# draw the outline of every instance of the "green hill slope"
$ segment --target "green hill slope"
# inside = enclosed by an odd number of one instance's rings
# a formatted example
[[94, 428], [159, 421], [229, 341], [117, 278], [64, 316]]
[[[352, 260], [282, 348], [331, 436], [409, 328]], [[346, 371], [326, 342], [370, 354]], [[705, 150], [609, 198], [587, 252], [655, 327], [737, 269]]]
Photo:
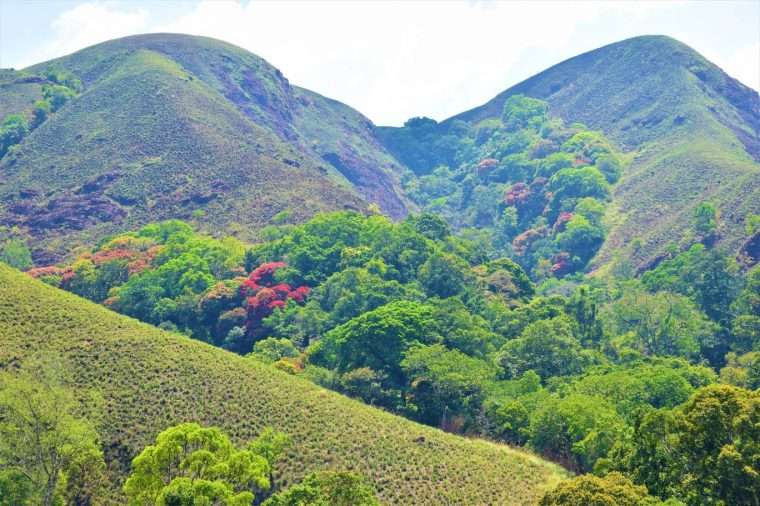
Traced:
[[[629, 155], [631, 161], [615, 190], [608, 218], [611, 231], [594, 264], [600, 267], [618, 251], [637, 268], [647, 267], [664, 253], [669, 242], [686, 240], [693, 210], [702, 201], [711, 200], [722, 214], [721, 243], [735, 251], [744, 239], [745, 216], [760, 212], [760, 101], [757, 93], [733, 79], [686, 45], [664, 36], [644, 36], [618, 42], [569, 59], [505, 91], [484, 105], [446, 120], [437, 127], [437, 136], [455, 135], [462, 121], [474, 126], [500, 116], [505, 100], [510, 96], [522, 94], [548, 101], [551, 115], [559, 116], [568, 123], [581, 122], [593, 129], [601, 130]], [[384, 128], [378, 132], [392, 151], [398, 151], [393, 130]], [[639, 239], [641, 244], [632, 245], [633, 239]]]
[[278, 469], [280, 484], [292, 483], [316, 468], [351, 469], [362, 472], [374, 482], [382, 499], [389, 504], [530, 504], [565, 475], [558, 467], [500, 445], [450, 435], [377, 410], [271, 368], [192, 340], [158, 330], [41, 283], [0, 264], [0, 367], [6, 367], [40, 350], [59, 353], [71, 361], [78, 388], [100, 391], [104, 399], [105, 413], [103, 438], [110, 469], [117, 478], [123, 479], [130, 459], [163, 428], [184, 421], [196, 421], [221, 427], [239, 442], [253, 438], [264, 426], [270, 425], [291, 435], [295, 442]]
[[[65, 70], [82, 80], [84, 90], [32, 132], [0, 162], [0, 221], [28, 229], [37, 244], [59, 254], [78, 244], [161, 217], [195, 217], [210, 230], [228, 229], [248, 238], [280, 212], [294, 222], [321, 210], [364, 207], [374, 201], [391, 216], [403, 216], [407, 207], [395, 180], [396, 164], [373, 137], [370, 121], [344, 105], [290, 85], [280, 72], [260, 58], [237, 47], [211, 39], [181, 35], [155, 34], [113, 40], [15, 74], [7, 71], [0, 78], [0, 101], [3, 114], [29, 113], [32, 102], [40, 96], [41, 83], [22, 83], [24, 75], [44, 74], [50, 68]], [[45, 258], [44, 251], [37, 251], [36, 258]]]

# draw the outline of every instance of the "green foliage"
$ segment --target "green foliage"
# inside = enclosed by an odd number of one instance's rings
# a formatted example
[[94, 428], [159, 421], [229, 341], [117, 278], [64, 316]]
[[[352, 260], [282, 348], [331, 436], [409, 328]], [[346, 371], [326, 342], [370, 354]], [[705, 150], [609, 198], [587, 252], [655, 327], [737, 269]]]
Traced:
[[[159, 506], [178, 504], [224, 504], [230, 506], [251, 505], [257, 492], [265, 491], [270, 488], [269, 474], [278, 452], [262, 452], [262, 446], [268, 448], [269, 444], [262, 445], [254, 442], [247, 450], [236, 449], [225, 434], [216, 428], [205, 428], [195, 423], [185, 423], [165, 430], [157, 436], [155, 445], [148, 446], [132, 462], [132, 472], [124, 485], [124, 491], [131, 505], [155, 504]], [[266, 433], [266, 439], [272, 439], [272, 434]]]
[[[547, 493], [540, 502], [540, 506], [656, 506], [664, 504], [647, 493], [646, 487], [634, 484], [623, 475], [617, 472], [613, 472], [601, 477], [590, 475], [584, 475], [562, 482], [553, 490]], [[667, 502], [668, 505], [677, 506], [677, 503]]]
[[65, 105], [70, 99], [76, 96], [76, 92], [67, 86], [59, 85], [47, 85], [43, 87], [43, 94], [45, 101], [50, 105], [50, 112], [55, 112]]
[[29, 127], [26, 118], [22, 115], [16, 114], [12, 114], [5, 117], [0, 125], [0, 158], [6, 155], [10, 148], [19, 143], [29, 133]]
[[616, 441], [624, 432], [625, 424], [612, 405], [601, 397], [594, 397], [581, 394], [571, 394], [564, 398], [551, 400], [540, 407], [532, 418], [529, 429], [531, 446], [546, 456], [562, 462], [572, 469], [585, 472], [591, 471], [598, 459], [605, 457]]
[[452, 255], [437, 253], [430, 256], [426, 262], [419, 268], [418, 278], [428, 296], [445, 298], [457, 295], [465, 288], [465, 284], [466, 272], [468, 268], [467, 264], [460, 259]]
[[502, 116], [502, 122], [507, 130], [514, 131], [530, 127], [537, 128], [545, 121], [548, 110], [548, 104], [543, 101], [521, 95], [512, 95], [505, 101]]
[[400, 365], [409, 381], [411, 399], [410, 404], [415, 413], [415, 418], [425, 423], [447, 427], [452, 422], [446, 417], [463, 416], [472, 421], [481, 406], [488, 386], [496, 377], [496, 367], [484, 360], [470, 357], [457, 350], [450, 350], [440, 344], [426, 346], [422, 345], [413, 347], [406, 351]]
[[105, 468], [96, 430], [91, 422], [81, 416], [83, 406], [75, 396], [73, 390], [64, 383], [66, 371], [63, 365], [46, 354], [27, 360], [19, 373], [0, 372], [0, 477], [0, 490], [4, 490], [3, 497], [9, 497], [11, 504], [22, 504], [28, 501], [47, 506], [64, 501], [68, 504], [88, 503], [98, 495]]
[[344, 472], [325, 471], [310, 474], [300, 483], [267, 499], [262, 506], [379, 506], [380, 502], [376, 498], [374, 490], [361, 476], [354, 473]]
[[253, 357], [263, 362], [269, 363], [273, 363], [283, 358], [290, 358], [299, 356], [299, 351], [290, 340], [283, 338], [279, 339], [275, 338], [266, 338], [255, 343], [252, 352], [249, 356]]
[[499, 353], [499, 361], [508, 377], [513, 378], [518, 377], [530, 370], [535, 371], [542, 379], [580, 373], [587, 361], [580, 344], [573, 335], [571, 321], [566, 317], [557, 317], [547, 320], [538, 320], [528, 325], [518, 338], [507, 342], [501, 349]]
[[646, 414], [634, 427], [634, 433], [625, 449], [617, 453], [616, 465], [633, 477], [634, 481], [646, 485], [652, 492], [662, 496], [672, 495], [689, 505], [714, 504], [753, 504], [759, 501], [760, 479], [755, 467], [760, 450], [757, 428], [760, 420], [760, 394], [732, 386], [714, 385], [698, 390], [686, 403], [672, 411], [656, 411]]
[[608, 336], [620, 336], [621, 344], [631, 346], [642, 353], [649, 355], [658, 355], [692, 357], [697, 356], [701, 349], [708, 348], [714, 344], [714, 338], [718, 331], [717, 326], [706, 317], [691, 300], [683, 296], [667, 292], [648, 293], [632, 285], [628, 285], [618, 300], [611, 302], [602, 310]]
[[403, 375], [400, 365], [404, 352], [416, 343], [433, 343], [439, 338], [434, 332], [435, 326], [434, 314], [432, 306], [410, 301], [397, 301], [365, 313], [330, 331], [309, 352], [314, 363], [332, 366], [342, 372], [361, 367], [367, 367], [386, 374], [398, 383], [403, 383]]
[[708, 202], [703, 202], [696, 207], [694, 211], [693, 218], [694, 229], [701, 237], [706, 238], [710, 237], [715, 233], [717, 228], [718, 214], [717, 210], [713, 204]]
[[24, 240], [16, 238], [12, 238], [4, 243], [0, 251], [0, 261], [4, 262], [13, 267], [20, 270], [25, 270], [29, 268], [33, 265], [31, 253]]
[[[452, 229], [461, 233], [469, 226], [485, 231], [486, 240], [500, 254], [514, 254], [522, 266], [532, 272], [541, 262], [551, 262], [547, 274], [559, 277], [584, 268], [602, 244], [606, 231], [600, 226], [605, 203], [609, 198], [609, 185], [617, 181], [621, 172], [621, 162], [612, 146], [601, 133], [588, 131], [580, 125], [565, 126], [561, 120], [549, 118], [547, 102], [521, 95], [513, 95], [506, 99], [500, 119], [490, 118], [473, 125], [454, 121], [442, 125], [416, 120], [393, 132], [384, 129], [380, 131], [391, 150], [403, 161], [408, 161], [415, 174], [407, 174], [403, 180], [406, 191], [426, 212], [437, 213], [451, 224]], [[560, 212], [572, 213], [578, 201], [585, 198], [596, 198], [598, 204], [593, 208], [579, 209], [570, 231], [560, 238], [568, 219], [560, 219]]]

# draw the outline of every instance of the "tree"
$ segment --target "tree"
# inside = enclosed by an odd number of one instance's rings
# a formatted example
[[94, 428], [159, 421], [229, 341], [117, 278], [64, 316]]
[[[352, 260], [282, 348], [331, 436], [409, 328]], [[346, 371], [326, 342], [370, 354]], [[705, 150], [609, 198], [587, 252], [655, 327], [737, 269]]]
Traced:
[[131, 505], [148, 505], [167, 506], [183, 504], [221, 504], [229, 506], [248, 506], [253, 502], [256, 495], [271, 488], [270, 475], [273, 463], [282, 450], [284, 436], [267, 430], [244, 450], [235, 448], [226, 434], [216, 428], [205, 428], [195, 423], [185, 423], [164, 430], [156, 437], [156, 443], [145, 448], [132, 462], [132, 472], [124, 484], [124, 491]]
[[622, 297], [603, 308], [603, 317], [606, 333], [610, 336], [623, 336], [623, 341], [647, 355], [664, 355], [690, 357], [697, 357], [701, 349], [710, 348], [714, 343], [714, 337], [717, 332], [717, 326], [706, 318], [691, 300], [684, 296], [663, 291], [651, 294], [644, 291], [633, 285], [625, 287]]
[[408, 402], [413, 406], [415, 418], [424, 423], [448, 428], [449, 417], [464, 417], [465, 422], [472, 419], [481, 407], [487, 387], [496, 377], [496, 368], [487, 361], [470, 357], [456, 350], [450, 350], [439, 343], [428, 346], [415, 346], [406, 351], [401, 366], [409, 380], [409, 389], [411, 398]]
[[39, 100], [34, 103], [33, 115], [33, 119], [31, 127], [36, 128], [46, 120], [52, 111], [50, 104], [47, 100]]
[[419, 269], [418, 278], [424, 288], [429, 296], [434, 296], [445, 298], [457, 295], [464, 289], [466, 280], [466, 272], [469, 268], [464, 261], [453, 255], [440, 253], [434, 253], [428, 259]]
[[[267, 338], [255, 343], [252, 352], [249, 356], [266, 363], [273, 363], [283, 358], [293, 358], [299, 356], [299, 351], [290, 340], [283, 338]], [[242, 337], [242, 329], [239, 336]]]
[[502, 114], [502, 120], [506, 129], [512, 131], [528, 127], [537, 127], [545, 120], [548, 109], [548, 104], [541, 100], [521, 95], [512, 95], [505, 101]]
[[[612, 472], [603, 477], [585, 474], [562, 482], [554, 489], [546, 493], [541, 500], [540, 506], [656, 506], [663, 503], [648, 494], [646, 487], [634, 484], [625, 476], [617, 472]], [[669, 503], [675, 506], [677, 503]]]
[[747, 274], [745, 287], [730, 308], [735, 315], [732, 326], [732, 332], [734, 339], [734, 349], [741, 352], [753, 350], [760, 351], [760, 266], [756, 266]]
[[403, 372], [400, 365], [404, 352], [415, 343], [430, 344], [441, 339], [435, 330], [434, 309], [428, 305], [410, 301], [396, 301], [365, 313], [327, 332], [324, 337], [310, 348], [309, 353], [315, 363], [334, 368], [341, 372], [345, 372], [361, 367], [368, 367], [373, 370], [385, 374], [394, 385], [401, 386], [405, 383]]
[[528, 325], [519, 337], [506, 343], [501, 349], [499, 355], [499, 362], [504, 369], [508, 378], [517, 378], [529, 370], [533, 370], [544, 380], [556, 376], [561, 376], [580, 373], [585, 364], [585, 358], [580, 344], [572, 333], [572, 328], [570, 319], [564, 315], [547, 320], [539, 320]]
[[695, 208], [693, 216], [693, 222], [694, 230], [705, 240], [709, 239], [716, 233], [718, 222], [718, 214], [717, 210], [713, 204], [708, 202], [701, 203]]
[[703, 505], [760, 504], [760, 474], [757, 470], [757, 463], [760, 459], [760, 393], [728, 385], [711, 385], [698, 390], [685, 404], [673, 410], [657, 410], [646, 413], [634, 425], [634, 432], [628, 442], [613, 452], [614, 467], [627, 473], [638, 483], [646, 485], [649, 490], [660, 496], [672, 495], [692, 506]]
[[56, 112], [58, 110], [67, 102], [77, 94], [73, 89], [63, 85], [45, 85], [43, 88], [43, 95], [46, 101], [50, 104], [50, 108], [52, 112]]
[[560, 462], [574, 470], [586, 472], [592, 471], [597, 460], [606, 457], [616, 440], [623, 434], [625, 425], [612, 404], [600, 397], [577, 394], [572, 394], [560, 399], [554, 398], [547, 402], [542, 403], [537, 412], [532, 416], [529, 431], [530, 435], [529, 444], [544, 455]]
[[11, 147], [21, 142], [24, 137], [28, 134], [29, 130], [28, 124], [26, 119], [23, 115], [17, 114], [12, 114], [5, 117], [0, 127], [0, 159], [4, 156]]
[[325, 471], [310, 474], [299, 484], [292, 486], [286, 490], [271, 497], [264, 502], [262, 506], [380, 506], [373, 489], [359, 474], [345, 472]]
[[30, 251], [25, 242], [19, 239], [11, 239], [5, 243], [0, 251], [0, 261], [4, 262], [13, 267], [20, 270], [26, 270], [33, 266], [33, 263]]
[[591, 197], [598, 200], [607, 200], [609, 193], [609, 185], [598, 169], [592, 166], [562, 169], [550, 178], [548, 188], [553, 193], [548, 216], [551, 223], [554, 221], [561, 211], [570, 211], [574, 208], [577, 201], [585, 197]]
[[418, 216], [410, 215], [407, 219], [417, 231], [429, 239], [434, 240], [444, 240], [450, 236], [451, 236], [451, 229], [448, 223], [438, 215], [430, 213], [424, 213]]
[[23, 365], [21, 371], [16, 374], [0, 372], [0, 467], [3, 471], [0, 486], [14, 490], [16, 494], [30, 493], [35, 503], [50, 506], [64, 500], [69, 504], [87, 504], [101, 483], [104, 465], [97, 434], [92, 424], [80, 416], [82, 407], [70, 389], [65, 386], [65, 368], [50, 357], [40, 356]]

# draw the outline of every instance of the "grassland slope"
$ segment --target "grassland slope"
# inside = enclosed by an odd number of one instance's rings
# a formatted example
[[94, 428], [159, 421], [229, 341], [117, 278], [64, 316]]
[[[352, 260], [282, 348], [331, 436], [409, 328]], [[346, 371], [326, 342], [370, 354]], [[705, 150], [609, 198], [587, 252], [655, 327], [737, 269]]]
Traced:
[[[310, 471], [320, 468], [352, 469], [366, 474], [375, 484], [383, 501], [389, 504], [443, 505], [448, 504], [531, 504], [546, 490], [565, 475], [558, 467], [501, 445], [454, 436], [380, 411], [271, 368], [196, 341], [156, 329], [39, 282], [0, 264], [0, 367], [13, 366], [39, 350], [59, 354], [70, 361], [79, 392], [96, 390], [104, 399], [103, 440], [113, 477], [123, 480], [130, 459], [161, 430], [180, 421], [195, 421], [221, 427], [241, 443], [254, 437], [265, 426], [272, 426], [293, 436], [294, 443], [277, 469], [278, 481], [283, 485], [297, 481]], [[112, 501], [119, 502], [118, 491], [112, 490]]]

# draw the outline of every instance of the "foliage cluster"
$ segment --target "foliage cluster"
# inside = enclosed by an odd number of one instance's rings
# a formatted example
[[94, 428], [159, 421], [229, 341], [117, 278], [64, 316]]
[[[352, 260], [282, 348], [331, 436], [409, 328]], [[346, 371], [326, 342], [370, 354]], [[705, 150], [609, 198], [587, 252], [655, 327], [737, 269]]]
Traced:
[[602, 244], [606, 233], [602, 222], [611, 187], [621, 176], [621, 159], [613, 145], [599, 132], [592, 131], [579, 124], [566, 125], [560, 120], [549, 116], [547, 102], [521, 95], [513, 95], [505, 101], [501, 117], [476, 124], [454, 121], [444, 126], [424, 118], [416, 118], [394, 133], [391, 149], [415, 171], [407, 175], [405, 185], [407, 192], [423, 209], [441, 214], [458, 230], [474, 227], [485, 232], [498, 252], [512, 254], [535, 278], [560, 277], [583, 269]]

